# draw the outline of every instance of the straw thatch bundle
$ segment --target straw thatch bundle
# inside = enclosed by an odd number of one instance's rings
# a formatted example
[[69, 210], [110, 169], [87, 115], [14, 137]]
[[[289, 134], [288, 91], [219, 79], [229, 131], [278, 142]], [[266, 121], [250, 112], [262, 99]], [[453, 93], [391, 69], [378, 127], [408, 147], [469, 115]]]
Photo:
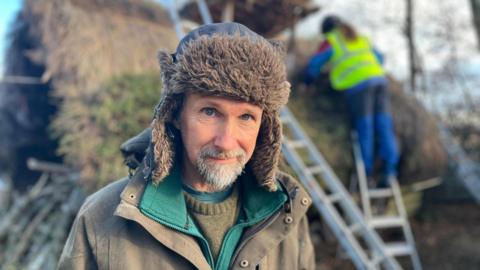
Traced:
[[[233, 5], [234, 12], [233, 21], [241, 23], [261, 34], [267, 37], [272, 37], [292, 26], [301, 19], [319, 10], [310, 0], [239, 0], [234, 1], [228, 0], [206, 0], [207, 4], [211, 12], [214, 22], [222, 21], [222, 14], [230, 1]], [[202, 24], [202, 21], [197, 4], [192, 2], [184, 7], [180, 14], [184, 17]]]
[[25, 2], [20, 19], [31, 27], [29, 32], [40, 45], [29, 52], [30, 57], [37, 63], [45, 67], [42, 79], [50, 82], [53, 88], [53, 95], [62, 101], [53, 125], [54, 131], [61, 138], [59, 152], [65, 156], [66, 161], [81, 169], [82, 179], [95, 180], [102, 162], [95, 155], [97, 148], [108, 139], [100, 131], [90, 113], [92, 109], [91, 105], [106, 83], [114, 77], [124, 74], [137, 74], [157, 72], [156, 52], [161, 48], [172, 50], [178, 42], [164, 10], [152, 3], [139, 0], [56, 0], [46, 1], [30, 0]]

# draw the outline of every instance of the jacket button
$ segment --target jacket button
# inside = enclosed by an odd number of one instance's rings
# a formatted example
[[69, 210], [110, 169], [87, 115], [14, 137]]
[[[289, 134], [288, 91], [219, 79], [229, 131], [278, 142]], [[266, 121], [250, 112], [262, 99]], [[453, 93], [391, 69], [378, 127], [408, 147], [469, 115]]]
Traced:
[[248, 267], [249, 263], [247, 260], [241, 260], [240, 263], [240, 267], [244, 268]]
[[285, 223], [289, 224], [293, 222], [293, 218], [290, 216], [286, 216], [284, 220]]
[[301, 204], [306, 206], [307, 204], [308, 206], [309, 200], [308, 198], [307, 198], [302, 198], [301, 200]]

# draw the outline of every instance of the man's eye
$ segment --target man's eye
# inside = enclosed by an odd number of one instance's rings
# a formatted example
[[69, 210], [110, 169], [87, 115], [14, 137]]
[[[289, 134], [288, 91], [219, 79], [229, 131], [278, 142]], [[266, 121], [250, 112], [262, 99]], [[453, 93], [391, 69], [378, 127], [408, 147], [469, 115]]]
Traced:
[[203, 108], [202, 111], [204, 113], [208, 116], [214, 116], [216, 114], [216, 110], [214, 108], [210, 108], [206, 107], [208, 108]]
[[243, 120], [247, 121], [250, 120], [254, 120], [254, 117], [252, 115], [248, 114], [243, 114], [240, 118]]

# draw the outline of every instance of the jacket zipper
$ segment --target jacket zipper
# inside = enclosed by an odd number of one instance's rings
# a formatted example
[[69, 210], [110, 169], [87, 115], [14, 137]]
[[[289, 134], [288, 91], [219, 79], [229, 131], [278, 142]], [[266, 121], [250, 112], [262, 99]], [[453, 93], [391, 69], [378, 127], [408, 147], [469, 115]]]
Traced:
[[231, 260], [230, 262], [229, 269], [233, 267], [232, 266], [238, 256], [239, 253], [245, 245], [253, 236], [266, 227], [270, 225], [277, 219], [281, 212], [282, 208], [281, 208], [271, 216], [263, 221], [262, 223], [256, 226], [247, 232], [243, 238], [242, 242], [241, 242], [233, 255]]
[[[265, 228], [270, 225], [277, 219], [281, 212], [284, 207], [280, 207], [278, 211], [273, 214], [273, 215], [266, 219], [258, 225], [253, 228], [246, 233], [238, 247], [234, 253], [230, 262], [229, 269], [232, 268], [233, 264], [238, 256], [238, 255], [242, 249], [251, 238], [256, 234]], [[289, 191], [287, 191], [288, 197], [287, 202], [291, 207], [292, 201], [292, 197], [295, 199], [298, 188], [299, 187], [295, 186]], [[283, 187], [283, 185], [284, 184], [279, 181], [282, 185]]]

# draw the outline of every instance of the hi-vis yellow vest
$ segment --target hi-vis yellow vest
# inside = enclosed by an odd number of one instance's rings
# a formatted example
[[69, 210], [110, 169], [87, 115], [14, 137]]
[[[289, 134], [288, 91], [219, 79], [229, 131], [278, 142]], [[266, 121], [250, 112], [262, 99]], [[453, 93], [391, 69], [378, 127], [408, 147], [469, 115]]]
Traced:
[[365, 80], [375, 77], [381, 77], [385, 73], [381, 65], [379, 64], [367, 38], [363, 36], [359, 36], [356, 40], [351, 41], [347, 41], [339, 31], [335, 30], [326, 35], [326, 37], [332, 47], [333, 53], [330, 63], [332, 64], [332, 68], [330, 72], [330, 79], [333, 88], [337, 90], [345, 90], [350, 88]]

